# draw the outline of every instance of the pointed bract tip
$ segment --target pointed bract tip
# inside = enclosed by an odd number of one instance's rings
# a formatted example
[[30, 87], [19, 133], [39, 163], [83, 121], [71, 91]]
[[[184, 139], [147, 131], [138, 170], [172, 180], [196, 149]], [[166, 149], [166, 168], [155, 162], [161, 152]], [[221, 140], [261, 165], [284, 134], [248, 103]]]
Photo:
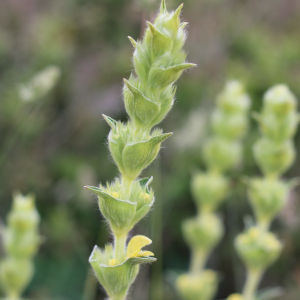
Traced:
[[174, 13], [174, 15], [178, 17], [180, 14], [184, 5], [183, 2], [176, 10]]
[[180, 24], [180, 26], [183, 30], [189, 23], [188, 22], [184, 22]]
[[132, 92], [135, 92], [135, 89], [132, 85], [128, 80], [124, 78], [124, 80], [123, 78], [124, 83], [128, 89]]
[[106, 114], [102, 114], [103, 117], [107, 123], [112, 129], [116, 126], [117, 122], [118, 121], [116, 121], [110, 117], [105, 115]]
[[155, 26], [151, 23], [152, 22], [147, 21], [147, 23], [149, 27], [149, 28], [153, 34], [156, 30]]
[[132, 37], [128, 36], [128, 38], [130, 41], [133, 47], [136, 48], [136, 45], [137, 43]]
[[165, 0], [162, 0], [160, 8], [160, 13], [166, 13], [167, 11]]

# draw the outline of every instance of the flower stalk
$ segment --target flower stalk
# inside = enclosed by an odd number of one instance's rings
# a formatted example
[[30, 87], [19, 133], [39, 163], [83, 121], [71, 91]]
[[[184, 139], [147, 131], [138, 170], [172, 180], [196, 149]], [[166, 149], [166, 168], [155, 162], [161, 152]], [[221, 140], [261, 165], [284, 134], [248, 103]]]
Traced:
[[207, 167], [207, 172], [196, 172], [192, 179], [191, 188], [197, 207], [198, 212], [197, 216], [184, 222], [183, 227], [183, 233], [185, 238], [191, 249], [191, 256], [190, 269], [189, 273], [179, 276], [177, 280], [177, 288], [183, 300], [211, 300], [215, 295], [217, 288], [217, 273], [211, 270], [205, 270], [205, 266], [209, 255], [213, 249], [222, 237], [224, 229], [220, 217], [215, 213], [220, 204], [225, 198], [229, 190], [229, 181], [226, 176], [226, 172], [235, 168], [241, 160], [242, 154], [242, 147], [241, 140], [247, 131], [248, 125], [248, 112], [250, 105], [250, 98], [245, 92], [243, 86], [237, 81], [233, 81], [227, 83], [224, 89], [217, 99], [217, 108], [213, 111], [211, 123], [213, 134], [206, 142], [203, 148], [203, 154]]
[[154, 262], [153, 253], [149, 251], [141, 251], [143, 247], [151, 244], [151, 240], [144, 236], [134, 236], [126, 246], [128, 233], [148, 212], [154, 203], [154, 192], [149, 186], [153, 178], [138, 179], [143, 171], [149, 166], [156, 157], [160, 149], [162, 142], [172, 135], [172, 133], [162, 133], [161, 129], [152, 128], [159, 124], [166, 116], [173, 106], [175, 93], [175, 83], [185, 69], [196, 66], [185, 61], [186, 55], [182, 48], [186, 39], [185, 24], [180, 22], [181, 5], [176, 11], [169, 13], [163, 0], [161, 4], [160, 12], [152, 25], [149, 21], [143, 38], [140, 42], [128, 37], [134, 48], [133, 60], [134, 70], [129, 79], [124, 79], [123, 93], [125, 107], [130, 119], [126, 124], [115, 120], [107, 116], [103, 116], [111, 129], [108, 138], [109, 149], [113, 159], [119, 169], [120, 175], [113, 183], [98, 187], [87, 186], [86, 188], [98, 196], [100, 210], [107, 221], [114, 236], [114, 245], [109, 244], [102, 250], [95, 246], [89, 260], [97, 278], [104, 288], [111, 300], [124, 300], [138, 273], [140, 264]]
[[291, 189], [294, 185], [294, 181], [288, 182], [280, 179], [280, 176], [291, 166], [295, 159], [295, 150], [292, 139], [295, 134], [299, 120], [299, 116], [296, 110], [296, 98], [285, 85], [278, 85], [269, 89], [265, 94], [263, 100], [263, 107], [260, 114], [254, 114], [255, 119], [257, 120], [260, 127], [261, 135], [260, 139], [254, 144], [253, 151], [255, 159], [261, 170], [264, 176], [248, 179], [247, 184], [248, 198], [253, 209], [256, 221], [255, 226], [248, 228], [236, 238], [235, 245], [238, 253], [246, 265], [247, 273], [247, 278], [242, 297], [246, 300], [255, 300], [258, 286], [261, 278], [264, 272], [270, 265], [276, 261], [280, 254], [282, 249], [282, 244], [274, 234], [268, 230], [274, 219], [286, 203]]

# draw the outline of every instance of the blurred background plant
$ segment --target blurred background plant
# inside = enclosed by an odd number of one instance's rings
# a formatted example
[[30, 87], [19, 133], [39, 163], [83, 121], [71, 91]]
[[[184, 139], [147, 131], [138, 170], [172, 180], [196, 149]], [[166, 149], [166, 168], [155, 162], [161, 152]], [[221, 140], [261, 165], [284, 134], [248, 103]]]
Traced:
[[287, 200], [292, 188], [298, 183], [298, 180], [283, 181], [280, 177], [286, 170], [290, 168], [295, 159], [295, 149], [292, 139], [297, 129], [299, 121], [299, 115], [296, 108], [297, 100], [286, 85], [276, 85], [268, 90], [265, 94], [263, 100], [263, 107], [260, 114], [256, 113], [254, 115], [260, 126], [262, 136], [256, 141], [253, 147], [254, 156], [256, 161], [263, 173], [263, 177], [245, 178], [245, 181], [248, 186], [248, 197], [255, 215], [255, 219], [245, 231], [236, 238], [235, 245], [238, 253], [246, 266], [247, 276], [243, 291], [243, 299], [248, 300], [254, 300], [258, 298], [257, 291], [261, 279], [265, 271], [270, 265], [276, 261], [282, 250], [282, 244], [273, 233], [270, 232], [270, 226], [273, 220], [286, 204]]
[[[160, 1], [118, 0], [76, 0], [72, 1], [2, 0], [0, 6], [0, 149], [3, 154], [5, 144], [23, 118], [32, 110], [34, 102], [20, 102], [18, 95], [20, 82], [29, 82], [33, 75], [50, 65], [57, 65], [61, 70], [61, 79], [51, 92], [40, 102], [38, 110], [33, 110], [28, 121], [1, 165], [0, 210], [1, 218], [5, 218], [11, 206], [10, 195], [17, 188], [24, 193], [34, 191], [38, 200], [36, 204], [41, 215], [41, 231], [46, 238], [36, 258], [36, 273], [24, 295], [29, 299], [58, 300], [104, 299], [104, 293], [86, 279], [90, 273], [87, 258], [95, 243], [102, 247], [109, 239], [105, 223], [100, 222], [96, 203], [82, 187], [87, 184], [96, 185], [100, 182], [111, 181], [118, 173], [112, 167], [104, 141], [107, 133], [107, 126], [100, 114], [125, 121], [126, 117], [121, 95], [123, 77], [128, 77], [133, 66], [129, 59], [133, 47], [128, 43], [127, 34], [137, 39], [144, 30], [144, 19], [152, 20]], [[143, 175], [154, 175], [153, 187], [158, 201], [149, 218], [139, 224], [133, 234], [137, 232], [153, 239], [153, 251], [159, 260], [150, 268], [154, 279], [149, 283], [150, 270], [146, 265], [142, 270], [131, 298], [147, 300], [151, 291], [152, 299], [178, 299], [178, 295], [169, 282], [170, 270], [188, 270], [190, 250], [182, 238], [181, 222], [195, 215], [195, 207], [190, 191], [190, 175], [195, 166], [204, 169], [204, 161], [199, 155], [199, 149], [207, 131], [206, 124], [212, 110], [215, 96], [227, 80], [236, 78], [244, 82], [253, 102], [253, 110], [260, 111], [263, 93], [272, 85], [285, 82], [299, 99], [300, 92], [300, 39], [300, 3], [296, 0], [186, 0], [182, 15], [189, 22], [186, 48], [191, 61], [199, 66], [178, 81], [177, 98], [173, 111], [161, 125], [165, 132], [174, 131], [172, 138], [165, 144], [167, 151], [162, 150], [158, 159]], [[245, 268], [232, 247], [234, 239], [244, 228], [243, 216], [252, 213], [246, 198], [246, 191], [236, 178], [241, 175], [234, 173], [232, 196], [221, 205], [220, 214], [224, 216], [226, 230], [222, 244], [216, 247], [208, 262], [208, 268], [220, 270], [220, 286], [215, 299], [223, 299], [233, 292], [242, 290]], [[285, 245], [279, 260], [268, 269], [260, 286], [284, 286], [287, 292], [279, 299], [298, 300], [300, 281], [300, 233], [298, 197], [297, 190], [290, 194], [286, 207], [271, 226]], [[251, 120], [251, 128], [245, 143], [243, 174], [254, 176], [261, 174], [252, 157], [251, 147], [259, 135], [257, 125]], [[297, 157], [295, 164], [285, 175], [286, 179], [298, 176], [300, 163]], [[175, 9], [182, 1], [168, 0], [168, 9]], [[295, 138], [296, 149], [299, 153], [299, 133]], [[166, 274], [162, 279], [160, 269]]]
[[23, 292], [33, 276], [34, 272], [34, 266], [33, 257], [38, 250], [41, 240], [38, 232], [38, 228], [40, 221], [40, 217], [36, 209], [34, 196], [30, 195], [24, 196], [20, 194], [15, 194], [13, 198], [13, 203], [12, 208], [7, 218], [7, 226], [0, 229], [3, 242], [5, 253], [4, 259], [0, 260], [0, 283], [1, 289], [6, 296], [5, 299], [10, 300], [20, 300]]
[[217, 106], [214, 110], [210, 121], [212, 134], [203, 142], [202, 150], [205, 163], [207, 167], [207, 171], [194, 171], [191, 181], [191, 190], [197, 209], [197, 216], [184, 221], [183, 226], [183, 235], [187, 243], [191, 248], [191, 255], [189, 272], [179, 276], [176, 281], [176, 286], [180, 295], [186, 300], [210, 300], [214, 298], [218, 287], [218, 272], [211, 270], [205, 270], [206, 264], [211, 251], [220, 241], [224, 233], [223, 219], [215, 212], [230, 192], [230, 179], [226, 177], [226, 172], [234, 170], [242, 161], [243, 147], [242, 139], [245, 135], [247, 131], [249, 122], [249, 111], [251, 103], [249, 96], [245, 93], [244, 88], [240, 82], [236, 81], [230, 81], [225, 86], [223, 90], [217, 98]]

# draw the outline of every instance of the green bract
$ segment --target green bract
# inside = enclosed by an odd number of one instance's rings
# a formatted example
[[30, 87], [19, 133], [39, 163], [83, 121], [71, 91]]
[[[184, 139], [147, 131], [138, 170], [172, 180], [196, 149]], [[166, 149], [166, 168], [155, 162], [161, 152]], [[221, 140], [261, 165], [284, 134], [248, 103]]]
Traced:
[[238, 252], [250, 270], [263, 270], [275, 261], [278, 257], [281, 252], [282, 246], [274, 234], [268, 232], [258, 227], [252, 227], [242, 234], [237, 237], [235, 245]]
[[271, 176], [278, 176], [286, 171], [290, 167], [293, 162], [295, 158], [295, 149], [293, 144], [291, 140], [287, 140], [282, 143], [278, 144], [278, 143], [266, 138], [262, 138], [258, 140], [253, 149], [254, 155], [257, 162], [263, 172], [266, 176], [270, 175]]
[[130, 118], [127, 123], [123, 123], [106, 116], [104, 118], [111, 128], [108, 138], [108, 142], [110, 153], [122, 176], [106, 186], [94, 187], [87, 186], [86, 188], [98, 196], [100, 210], [107, 221], [114, 236], [114, 246], [108, 246], [103, 252], [96, 247], [89, 259], [99, 281], [105, 289], [111, 300], [121, 300], [125, 298], [130, 287], [138, 274], [139, 264], [155, 261], [150, 251], [139, 251], [144, 246], [150, 244], [151, 240], [143, 236], [135, 236], [126, 247], [127, 235], [134, 225], [138, 222], [147, 214], [154, 202], [154, 193], [149, 187], [150, 179], [138, 179], [143, 170], [148, 167], [157, 156], [163, 141], [170, 137], [172, 133], [163, 133], [161, 129], [152, 128], [163, 120], [173, 106], [176, 88], [174, 84], [185, 69], [196, 66], [186, 62], [186, 55], [182, 48], [186, 39], [185, 24], [180, 22], [180, 14], [182, 5], [175, 11], [170, 13], [166, 10], [165, 1], [162, 0], [160, 12], [152, 25], [149, 21], [143, 39], [139, 41], [129, 38], [134, 48], [133, 60], [134, 70], [129, 79], [124, 79], [123, 93], [125, 108]]
[[120, 234], [124, 232], [129, 232], [135, 224], [141, 220], [148, 212], [154, 202], [154, 193], [148, 186], [152, 179], [145, 178], [133, 183], [129, 195], [126, 194], [121, 183], [120, 179], [116, 179], [114, 183], [105, 187], [100, 186], [100, 188], [94, 187], [85, 187], [98, 196], [99, 202], [99, 207], [104, 217], [106, 218], [115, 234]]
[[168, 138], [173, 133], [162, 134], [162, 130], [156, 129], [150, 134], [146, 132], [136, 130], [132, 123], [124, 124], [120, 122], [113, 122], [111, 118], [105, 118], [112, 127], [112, 129], [108, 138], [110, 152], [120, 171], [123, 176], [131, 180], [135, 180], [140, 174], [156, 157], [160, 149], [161, 142]]
[[185, 300], [196, 300], [194, 299], [208, 300], [212, 299], [216, 293], [216, 289], [218, 280], [216, 272], [209, 270], [205, 270], [200, 274], [196, 276], [186, 274], [178, 277], [177, 282], [177, 287], [181, 296]]
[[221, 201], [223, 201], [226, 195], [228, 188], [229, 183], [227, 179], [223, 175], [216, 173], [207, 173], [197, 172], [193, 177], [191, 183], [191, 190], [193, 194], [195, 201], [199, 205], [199, 209], [206, 211], [213, 211], [217, 208]]
[[204, 147], [203, 152], [204, 158], [208, 166], [213, 170], [220, 172], [224, 172], [229, 170], [233, 168], [240, 162], [242, 153], [242, 149], [240, 143], [236, 141], [226, 140], [228, 139], [217, 137], [213, 137], [207, 141]]
[[135, 279], [139, 271], [139, 265], [145, 263], [150, 263], [155, 261], [155, 258], [147, 257], [137, 257], [129, 258], [122, 262], [114, 266], [110, 266], [110, 262], [114, 257], [112, 245], [107, 245], [104, 251], [101, 251], [96, 245], [89, 259], [89, 261], [92, 266], [98, 280], [103, 286], [111, 299], [118, 299], [122, 300], [126, 295], [129, 288]]
[[249, 198], [254, 209], [257, 219], [261, 223], [269, 223], [280, 211], [286, 202], [289, 192], [289, 188], [290, 188], [288, 184], [279, 180], [270, 178], [256, 178], [251, 180], [249, 185], [248, 192]]
[[183, 223], [183, 232], [186, 240], [190, 247], [194, 248], [198, 250], [203, 250], [208, 251], [212, 249], [220, 240], [223, 234], [223, 228], [222, 224], [220, 220], [216, 215], [212, 214], [205, 214], [188, 220]]

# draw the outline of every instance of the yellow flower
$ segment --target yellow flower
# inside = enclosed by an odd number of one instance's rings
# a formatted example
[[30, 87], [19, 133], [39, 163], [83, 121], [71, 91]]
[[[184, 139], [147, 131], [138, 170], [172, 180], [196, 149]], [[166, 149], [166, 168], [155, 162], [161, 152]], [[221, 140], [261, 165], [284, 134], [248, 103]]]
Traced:
[[227, 300], [244, 300], [244, 297], [240, 294], [236, 294], [238, 293], [234, 294], [233, 294], [228, 297]]
[[150, 251], [142, 251], [141, 249], [146, 246], [151, 244], [152, 242], [150, 239], [145, 236], [141, 235], [137, 235], [132, 238], [131, 239], [128, 244], [127, 251], [127, 255], [126, 259], [134, 257], [153, 256], [155, 255]]

